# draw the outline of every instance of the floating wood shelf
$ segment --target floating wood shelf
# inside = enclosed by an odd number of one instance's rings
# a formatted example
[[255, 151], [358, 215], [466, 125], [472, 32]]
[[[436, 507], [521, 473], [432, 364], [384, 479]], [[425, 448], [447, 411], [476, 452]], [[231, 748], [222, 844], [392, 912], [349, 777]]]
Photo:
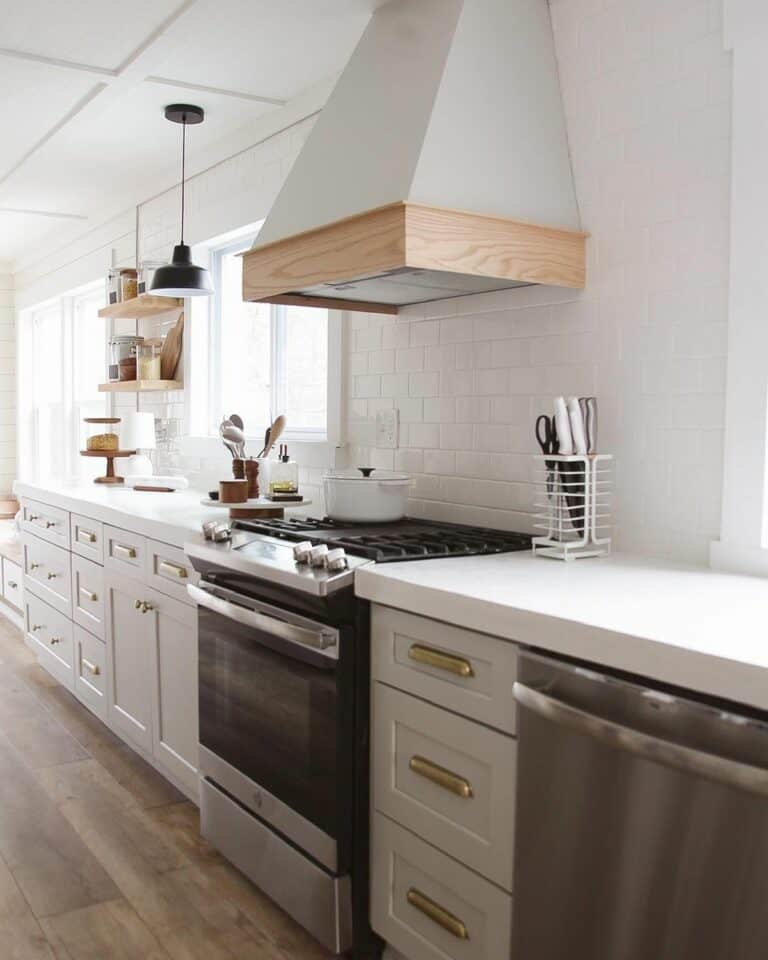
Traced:
[[118, 319], [141, 319], [160, 315], [183, 308], [183, 300], [178, 298], [155, 296], [146, 294], [141, 296], [105, 307], [99, 310], [98, 317]]
[[98, 391], [107, 393], [124, 392], [141, 392], [178, 390], [183, 389], [183, 382], [176, 380], [125, 380], [98, 384]]
[[248, 250], [243, 255], [243, 300], [396, 314], [403, 305], [534, 284], [581, 288], [585, 285], [585, 233], [410, 203], [398, 202]]

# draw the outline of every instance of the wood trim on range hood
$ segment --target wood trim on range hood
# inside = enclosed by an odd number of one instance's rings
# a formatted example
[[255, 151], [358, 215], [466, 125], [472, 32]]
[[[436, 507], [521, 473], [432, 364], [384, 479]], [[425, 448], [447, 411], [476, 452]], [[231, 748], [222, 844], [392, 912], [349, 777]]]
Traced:
[[[545, 284], [579, 289], [585, 287], [586, 233], [408, 202], [397, 202], [251, 249], [243, 254], [243, 296], [244, 300], [396, 314], [402, 305], [530, 284]], [[366, 297], [366, 290], [376, 290], [377, 296]]]

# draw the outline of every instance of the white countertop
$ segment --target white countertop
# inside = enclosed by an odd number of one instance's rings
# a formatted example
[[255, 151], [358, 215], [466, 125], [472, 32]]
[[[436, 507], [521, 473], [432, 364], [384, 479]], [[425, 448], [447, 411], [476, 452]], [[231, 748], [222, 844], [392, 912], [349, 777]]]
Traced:
[[202, 507], [200, 501], [207, 493], [190, 489], [168, 493], [134, 491], [119, 485], [48, 483], [34, 484], [17, 481], [14, 487], [15, 495], [36, 500], [96, 519], [181, 548], [193, 532], [198, 533], [204, 520], [224, 518], [220, 509]]
[[768, 579], [729, 574], [626, 554], [566, 563], [519, 553], [494, 556], [380, 564], [364, 568], [356, 574], [356, 594], [369, 600], [475, 630], [768, 710]]

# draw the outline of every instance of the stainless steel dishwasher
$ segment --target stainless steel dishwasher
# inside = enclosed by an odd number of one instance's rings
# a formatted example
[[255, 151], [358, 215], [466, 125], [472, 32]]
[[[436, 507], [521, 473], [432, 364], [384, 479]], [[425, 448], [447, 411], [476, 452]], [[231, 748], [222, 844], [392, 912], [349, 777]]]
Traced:
[[519, 734], [512, 960], [766, 960], [768, 956], [768, 721], [725, 704], [697, 700], [693, 695], [653, 689], [620, 677], [542, 656], [524, 654], [514, 691], [519, 713]]

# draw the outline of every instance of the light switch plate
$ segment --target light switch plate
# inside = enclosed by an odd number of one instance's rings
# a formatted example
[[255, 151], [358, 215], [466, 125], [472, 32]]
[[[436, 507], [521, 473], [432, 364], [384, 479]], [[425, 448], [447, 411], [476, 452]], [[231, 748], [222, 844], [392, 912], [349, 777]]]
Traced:
[[396, 408], [378, 410], [376, 416], [376, 447], [382, 449], [397, 449], [399, 441], [399, 410]]

